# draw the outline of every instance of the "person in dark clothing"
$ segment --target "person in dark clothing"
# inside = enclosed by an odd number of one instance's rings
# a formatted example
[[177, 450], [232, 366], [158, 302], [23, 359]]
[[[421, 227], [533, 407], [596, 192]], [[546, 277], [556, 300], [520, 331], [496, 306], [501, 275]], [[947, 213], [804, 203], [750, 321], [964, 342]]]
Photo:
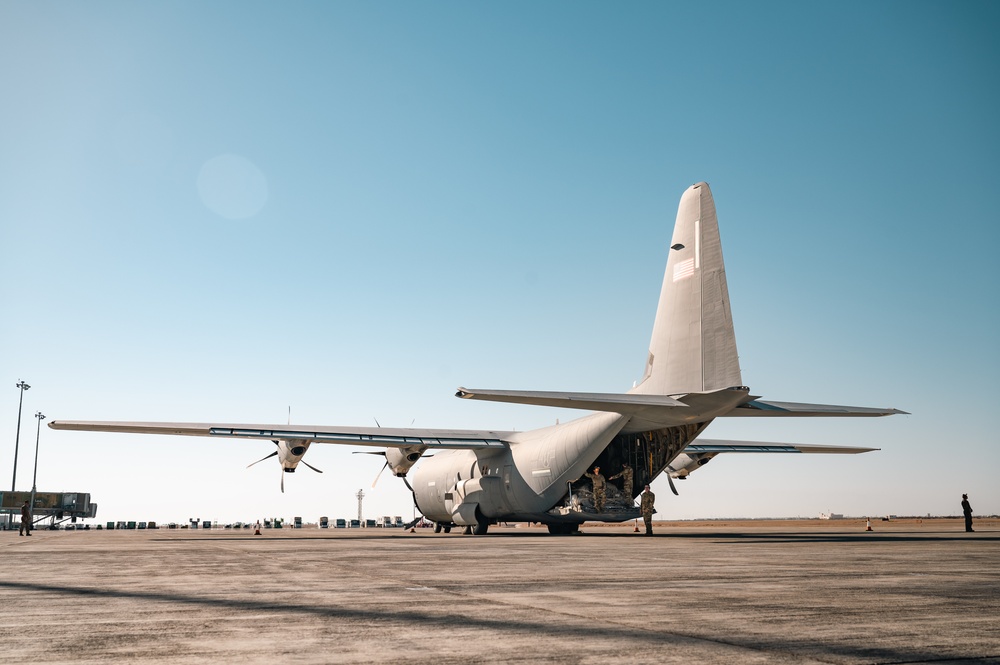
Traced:
[[655, 495], [650, 490], [650, 486], [646, 484], [644, 492], [641, 495], [641, 504], [640, 508], [644, 521], [646, 530], [645, 535], [653, 535], [651, 523], [654, 510]]
[[31, 536], [31, 528], [32, 518], [29, 503], [26, 499], [21, 507], [21, 519], [19, 535], [24, 535]]
[[961, 505], [965, 519], [965, 528], [966, 532], [973, 532], [972, 523], [972, 509], [968, 499], [968, 495], [963, 493]]

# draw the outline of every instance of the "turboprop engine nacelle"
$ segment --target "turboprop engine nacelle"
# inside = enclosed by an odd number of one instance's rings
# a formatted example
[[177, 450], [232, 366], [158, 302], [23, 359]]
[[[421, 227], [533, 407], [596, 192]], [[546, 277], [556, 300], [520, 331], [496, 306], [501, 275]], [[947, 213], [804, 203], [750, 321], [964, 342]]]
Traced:
[[667, 468], [668, 473], [672, 478], [685, 479], [692, 472], [710, 461], [715, 455], [715, 453], [697, 453], [691, 454], [681, 453], [671, 461]]
[[405, 477], [410, 468], [417, 462], [426, 450], [426, 446], [415, 445], [403, 448], [387, 448], [385, 454], [386, 460], [386, 464], [396, 477]]
[[309, 468], [321, 474], [322, 471], [301, 460], [311, 444], [309, 440], [291, 440], [273, 440], [277, 448], [275, 451], [254, 463], [250, 464], [247, 468], [272, 457], [277, 456], [282, 469], [281, 491], [284, 492], [284, 473], [293, 473], [300, 462]]
[[278, 457], [284, 472], [294, 472], [298, 464], [311, 445], [311, 442], [306, 440], [276, 440]]

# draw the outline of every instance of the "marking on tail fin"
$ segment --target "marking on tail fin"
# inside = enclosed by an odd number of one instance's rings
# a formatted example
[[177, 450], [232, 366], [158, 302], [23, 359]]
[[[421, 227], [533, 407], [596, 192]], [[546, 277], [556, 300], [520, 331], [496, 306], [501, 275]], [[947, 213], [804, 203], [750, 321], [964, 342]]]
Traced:
[[673, 282], [677, 282], [690, 277], [694, 275], [696, 266], [694, 258], [690, 258], [675, 265], [673, 273]]

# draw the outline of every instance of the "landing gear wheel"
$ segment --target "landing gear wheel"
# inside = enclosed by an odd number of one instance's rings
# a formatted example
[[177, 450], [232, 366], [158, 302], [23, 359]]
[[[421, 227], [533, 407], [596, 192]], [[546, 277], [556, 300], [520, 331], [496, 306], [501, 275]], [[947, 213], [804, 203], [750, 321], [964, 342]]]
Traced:
[[551, 535], [571, 535], [579, 532], [579, 524], [571, 523], [572, 524], [560, 523], [548, 525], [548, 530]]
[[434, 532], [435, 533], [441, 533], [443, 526], [439, 523], [435, 523]]
[[443, 527], [442, 528], [444, 533], [446, 534], [450, 533], [451, 529], [451, 526], [445, 526]]
[[488, 531], [489, 526], [489, 522], [483, 520], [479, 520], [473, 529], [473, 534], [479, 536], [486, 535]]
[[463, 531], [463, 535], [472, 535], [473, 531], [472, 526], [465, 526]]

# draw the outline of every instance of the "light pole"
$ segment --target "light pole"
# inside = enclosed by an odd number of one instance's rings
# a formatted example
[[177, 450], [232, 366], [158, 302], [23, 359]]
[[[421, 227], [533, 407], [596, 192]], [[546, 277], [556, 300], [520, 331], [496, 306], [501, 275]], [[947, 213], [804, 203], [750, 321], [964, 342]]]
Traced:
[[23, 395], [26, 390], [30, 389], [30, 385], [29, 385], [21, 379], [16, 385], [20, 390], [20, 394], [18, 414], [17, 429], [15, 441], [15, 451], [14, 466], [11, 491], [14, 492], [16, 489], [16, 479], [19, 439], [23, 399]]
[[[16, 488], [16, 477], [18, 456], [19, 438], [21, 419], [21, 412], [23, 401], [23, 393], [31, 387], [21, 379], [16, 385], [20, 392], [16, 437], [15, 440], [15, 451], [11, 492], [13, 493]], [[8, 524], [13, 525], [13, 513], [8, 513]]]
[[40, 411], [35, 414], [37, 420], [36, 435], [36, 443], [33, 480], [29, 506], [32, 514], [32, 521], [34, 516], [33, 513], [35, 505], [38, 455], [40, 431], [40, 422], [46, 418]]

